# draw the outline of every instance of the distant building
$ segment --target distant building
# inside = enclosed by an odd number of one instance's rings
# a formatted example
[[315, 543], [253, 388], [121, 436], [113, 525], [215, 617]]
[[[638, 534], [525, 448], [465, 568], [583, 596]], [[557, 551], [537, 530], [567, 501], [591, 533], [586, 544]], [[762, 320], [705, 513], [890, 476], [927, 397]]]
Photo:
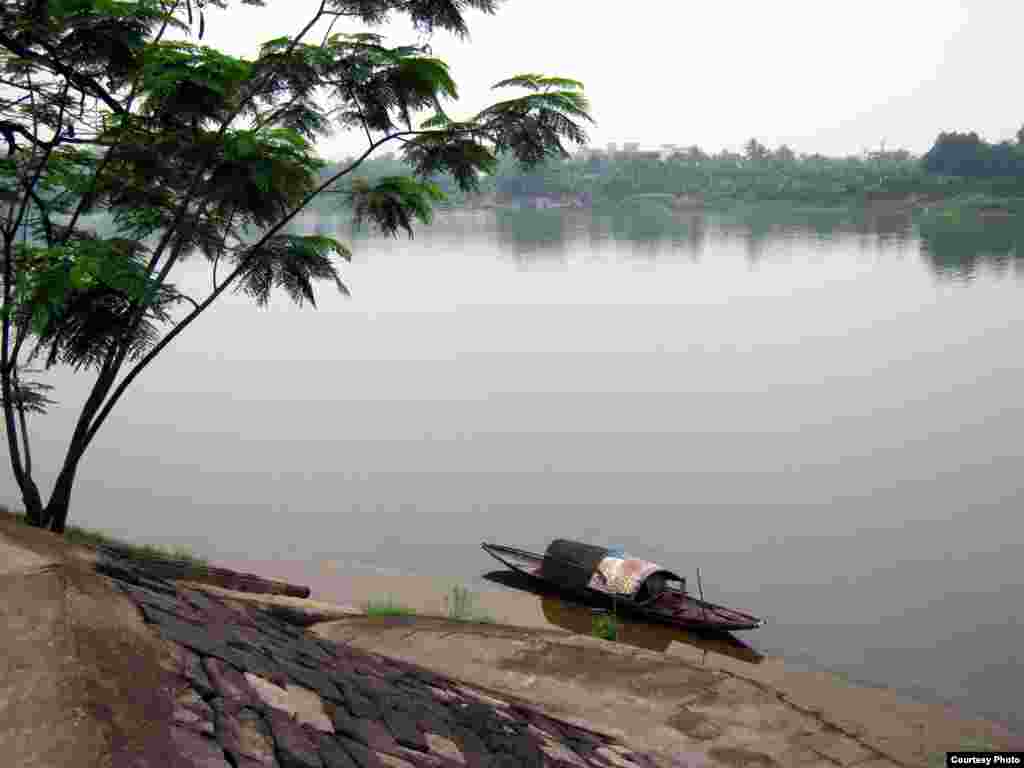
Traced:
[[672, 143], [659, 144], [657, 148], [642, 148], [640, 142], [625, 142], [619, 152], [617, 142], [609, 142], [605, 149], [594, 147], [587, 147], [576, 151], [576, 158], [587, 161], [597, 158], [606, 158], [611, 160], [620, 159], [624, 156], [631, 156], [652, 159], [664, 160], [681, 151], [678, 144]]

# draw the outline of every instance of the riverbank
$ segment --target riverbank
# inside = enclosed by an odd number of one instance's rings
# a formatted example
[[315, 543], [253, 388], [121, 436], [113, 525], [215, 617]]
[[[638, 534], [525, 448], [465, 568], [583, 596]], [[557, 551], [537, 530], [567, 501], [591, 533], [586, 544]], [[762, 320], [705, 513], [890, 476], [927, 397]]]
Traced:
[[164, 579], [152, 575], [152, 563], [70, 545], [46, 532], [0, 520], [0, 641], [5, 649], [0, 704], [0, 751], [18, 768], [146, 768], [157, 765], [180, 768], [521, 768], [532, 765], [571, 768], [677, 768], [710, 765], [702, 760], [661, 759], [580, 724], [550, 716], [526, 701], [494, 697], [493, 693], [424, 668], [313, 635], [303, 627], [269, 613], [248, 593]]
[[[947, 708], [920, 704], [881, 689], [856, 686], [831, 675], [804, 670], [744, 650], [742, 645], [716, 648], [674, 637], [624, 633], [621, 644], [588, 637], [589, 616], [555, 601], [512, 590], [479, 590], [476, 608], [492, 617], [494, 624], [446, 621], [449, 581], [388, 574], [355, 574], [343, 562], [227, 561], [216, 565], [286, 582], [305, 581], [314, 600], [246, 594], [179, 581], [177, 589], [186, 596], [198, 590], [227, 605], [256, 607], [270, 625], [290, 615], [288, 623], [345, 647], [416, 665], [473, 687], [490, 699], [526, 702], [549, 716], [602, 733], [634, 750], [647, 751], [663, 760], [685, 753], [690, 765], [767, 766], [851, 765], [874, 768], [933, 765], [944, 750], [970, 746], [1022, 749], [1024, 740], [996, 724], [963, 716]], [[386, 597], [416, 611], [418, 615], [373, 620], [357, 615], [363, 602]], [[5, 532], [51, 546], [51, 555], [66, 545], [50, 534], [19, 526]], [[164, 622], [173, 631], [195, 632], [186, 615], [177, 624]], [[159, 595], [146, 598], [152, 612], [168, 608]], [[268, 601], [286, 605], [287, 611], [268, 611]], [[77, 548], [78, 556], [89, 558], [89, 548]]]
[[[749, 749], [772, 758], [764, 765], [801, 765], [810, 758], [802, 745], [808, 739], [834, 756], [873, 755], [901, 765], [931, 765], [946, 751], [967, 745], [1024, 747], [1024, 737], [997, 723], [972, 717], [945, 705], [918, 702], [884, 688], [857, 685], [840, 676], [760, 655], [742, 642], [745, 633], [737, 633], [738, 644], [718, 644], [676, 630], [645, 625], [624, 625], [618, 644], [592, 638], [590, 612], [569, 607], [559, 601], [511, 588], [477, 589], [475, 607], [496, 622], [465, 629], [430, 625], [446, 615], [446, 599], [452, 580], [398, 574], [354, 572], [343, 562], [228, 560], [229, 567], [307, 584], [321, 600], [358, 606], [369, 600], [388, 596], [417, 614], [394, 627], [372, 632], [356, 618], [319, 626], [316, 631], [452, 674], [468, 675], [478, 683], [515, 695], [537, 695], [564, 714], [576, 706], [578, 715], [609, 729], [626, 721], [657, 749]], [[650, 665], [705, 681], [692, 686], [657, 688]], [[588, 669], [605, 669], [611, 660], [633, 659], [637, 667], [588, 677]], [[533, 668], [524, 672], [520, 666], [528, 658]], [[820, 731], [832, 736], [809, 736]]]
[[532, 210], [555, 211], [590, 211], [594, 213], [625, 210], [638, 204], [660, 205], [677, 213], [727, 213], [749, 209], [787, 209], [795, 211], [844, 212], [862, 212], [870, 215], [898, 213], [917, 215], [975, 215], [986, 218], [1017, 219], [1024, 213], [1024, 198], [1004, 198], [975, 194], [944, 195], [933, 193], [913, 193], [909, 194], [873, 194], [853, 196], [845, 199], [816, 204], [804, 200], [729, 198], [708, 198], [698, 195], [638, 194], [617, 201], [600, 200], [586, 206], [568, 204], [540, 205], [528, 199], [445, 207], [445, 212], [472, 211], [511, 211]]

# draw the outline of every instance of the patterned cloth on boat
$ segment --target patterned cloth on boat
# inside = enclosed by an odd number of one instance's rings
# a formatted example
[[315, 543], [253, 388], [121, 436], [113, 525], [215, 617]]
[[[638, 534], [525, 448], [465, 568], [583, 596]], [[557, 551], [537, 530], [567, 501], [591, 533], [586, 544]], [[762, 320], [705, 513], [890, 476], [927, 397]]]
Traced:
[[600, 591], [633, 597], [647, 578], [656, 572], [665, 570], [661, 566], [653, 562], [627, 557], [623, 558], [617, 557], [605, 557], [599, 564], [590, 581], [590, 587]]

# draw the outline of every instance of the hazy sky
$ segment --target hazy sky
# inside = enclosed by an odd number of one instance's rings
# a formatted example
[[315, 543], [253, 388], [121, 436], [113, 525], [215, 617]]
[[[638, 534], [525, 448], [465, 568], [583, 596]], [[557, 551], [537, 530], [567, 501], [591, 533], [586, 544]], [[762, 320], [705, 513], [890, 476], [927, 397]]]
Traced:
[[[439, 32], [431, 42], [435, 54], [449, 62], [462, 98], [449, 112], [467, 116], [498, 97], [489, 87], [508, 75], [531, 71], [583, 80], [598, 124], [590, 130], [591, 145], [637, 140], [645, 145], [697, 143], [706, 149], [737, 148], [753, 135], [771, 147], [788, 142], [796, 151], [846, 155], [880, 144], [925, 152], [940, 130], [976, 130], [989, 140], [1011, 138], [1024, 121], [1024, 108], [1009, 87], [1017, 70], [1017, 35], [1024, 18], [1021, 4], [995, 0], [819, 2], [784, 0], [769, 4], [748, 1], [596, 3], [580, 0], [508, 0], [493, 17], [469, 12], [470, 39], [463, 41]], [[266, 9], [231, 4], [231, 10], [210, 13], [204, 42], [240, 56], [255, 57], [260, 41], [299, 30], [317, 7], [316, 0], [269, 0]], [[357, 133], [341, 133], [319, 146], [324, 156], [335, 157], [366, 146]], [[404, 18], [378, 29], [394, 45], [415, 42], [418, 38]], [[338, 24], [334, 31], [358, 31], [365, 28]]]

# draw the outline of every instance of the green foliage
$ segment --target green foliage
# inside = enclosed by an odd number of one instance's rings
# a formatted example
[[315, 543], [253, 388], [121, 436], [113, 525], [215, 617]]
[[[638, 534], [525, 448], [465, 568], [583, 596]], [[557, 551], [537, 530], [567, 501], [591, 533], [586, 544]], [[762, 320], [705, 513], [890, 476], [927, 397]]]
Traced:
[[347, 247], [335, 239], [324, 235], [309, 235], [279, 234], [265, 240], [262, 245], [249, 252], [240, 263], [241, 269], [235, 290], [251, 296], [261, 307], [268, 303], [273, 288], [281, 288], [299, 306], [308, 301], [315, 308], [314, 280], [332, 280], [343, 295], [350, 295], [342, 281], [330, 256], [333, 252], [347, 261], [351, 261], [351, 254]]
[[252, 63], [230, 56], [209, 47], [180, 42], [159, 42], [147, 46], [141, 71], [142, 90], [147, 94], [144, 109], [146, 113], [157, 117], [168, 127], [186, 124], [192, 120], [227, 119], [238, 103], [241, 87], [252, 74]]
[[445, 199], [444, 193], [433, 183], [400, 176], [386, 176], [372, 184], [361, 178], [354, 179], [348, 196], [354, 213], [354, 221], [357, 228], [368, 218], [384, 233], [397, 237], [399, 228], [405, 230], [411, 239], [413, 235], [412, 219], [416, 218], [425, 223], [430, 223], [432, 216], [432, 202]]
[[931, 173], [962, 177], [985, 178], [1002, 177], [1008, 179], [1007, 187], [1015, 187], [1024, 193], [1024, 150], [1019, 146], [1006, 142], [991, 144], [982, 140], [976, 132], [966, 133], [946, 132], [939, 134], [935, 143], [922, 160], [925, 169]]
[[[45, 350], [47, 368], [59, 361], [77, 368], [98, 366], [112, 343], [123, 343], [130, 357], [137, 358], [153, 344], [157, 334], [153, 321], [167, 320], [167, 307], [174, 299], [174, 287], [158, 285], [146, 271], [142, 257], [146, 251], [138, 242], [122, 238], [99, 239], [83, 238], [67, 241], [64, 245], [47, 247], [15, 245], [14, 256], [18, 269], [11, 303], [5, 308], [19, 324], [25, 324], [37, 338], [30, 360]], [[133, 306], [145, 300], [150, 301], [148, 310], [141, 323], [133, 323]]]
[[[330, 0], [296, 36], [279, 35], [263, 44], [255, 61], [236, 57], [202, 44], [162, 39], [167, 30], [193, 31], [193, 2], [101, 0], [24, 1], [0, 6], [0, 70], [13, 98], [0, 102], [0, 135], [9, 150], [0, 160], [0, 230], [4, 329], [2, 394], [12, 468], [28, 505], [41, 503], [29, 465], [10, 425], [26, 411], [45, 407], [45, 396], [18, 377], [28, 359], [45, 351], [46, 361], [99, 371], [75, 429], [64, 470], [72, 475], [83, 452], [127, 386], [156, 355], [230, 287], [265, 305], [276, 288], [300, 305], [315, 305], [314, 284], [326, 280], [347, 295], [335, 264], [350, 252], [334, 238], [288, 231], [292, 220], [323, 193], [347, 201], [357, 224], [369, 221], [387, 234], [412, 233], [414, 222], [429, 223], [434, 205], [479, 189], [479, 177], [494, 169], [498, 152], [510, 151], [528, 166], [565, 152], [562, 141], [584, 141], [580, 121], [591, 120], [578, 81], [525, 75], [501, 83], [530, 91], [463, 121], [450, 118], [442, 104], [459, 96], [450, 68], [425, 45], [386, 46], [378, 34], [332, 34], [318, 43], [302, 39], [317, 22], [335, 14], [375, 27], [400, 12], [424, 35], [437, 28], [465, 35], [464, 8], [494, 13], [496, 0]], [[315, 154], [311, 140], [339, 129], [356, 129], [370, 145], [363, 157], [331, 170]], [[171, 278], [179, 264], [197, 252], [209, 260], [210, 294], [194, 298], [177, 291]], [[380, 146], [400, 140], [405, 164], [367, 180], [349, 176]], [[196, 0], [200, 41], [205, 27], [204, 7], [228, 8], [227, 0]], [[70, 486], [60, 482], [59, 516], [62, 529]], [[434, 116], [427, 128], [413, 129], [413, 119], [426, 111]]]

